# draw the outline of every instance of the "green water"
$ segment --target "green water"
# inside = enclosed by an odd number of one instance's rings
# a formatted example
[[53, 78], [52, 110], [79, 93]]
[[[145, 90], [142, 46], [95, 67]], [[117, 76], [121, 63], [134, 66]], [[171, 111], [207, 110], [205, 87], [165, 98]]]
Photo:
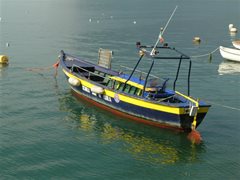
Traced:
[[[138, 58], [135, 48], [135, 41], [141, 41], [145, 44], [154, 44], [160, 27], [165, 25], [173, 9], [178, 5], [178, 10], [170, 23], [164, 36], [166, 42], [191, 56], [206, 54], [221, 45], [231, 47], [231, 40], [239, 38], [239, 33], [231, 36], [228, 31], [228, 24], [233, 23], [240, 31], [240, 0], [205, 0], [201, 1], [193, 0], [151, 0], [147, 1], [139, 0], [105, 0], [99, 1], [95, 0], [0, 0], [0, 54], [8, 55], [10, 60], [10, 66], [0, 68], [0, 179], [240, 179], [240, 124], [240, 64], [224, 61], [217, 50], [210, 64], [207, 56], [199, 58], [193, 58], [193, 65], [191, 81], [191, 94], [209, 102], [212, 106], [204, 121], [198, 129], [203, 139], [202, 143], [198, 145], [192, 145], [185, 134], [144, 125], [115, 116], [82, 101], [78, 101], [72, 94], [63, 74], [59, 69], [57, 78], [53, 78], [54, 70], [50, 66], [56, 62], [60, 49], [75, 55], [85, 57], [93, 62], [97, 61], [98, 48], [108, 48], [114, 50], [113, 68], [117, 68], [121, 65], [133, 66]], [[175, 74], [176, 69], [172, 62], [168, 62], [168, 68], [161, 67], [154, 72], [161, 76]], [[193, 36], [200, 36], [202, 40], [200, 45], [192, 44]], [[179, 88], [184, 90], [185, 85], [180, 83]]]

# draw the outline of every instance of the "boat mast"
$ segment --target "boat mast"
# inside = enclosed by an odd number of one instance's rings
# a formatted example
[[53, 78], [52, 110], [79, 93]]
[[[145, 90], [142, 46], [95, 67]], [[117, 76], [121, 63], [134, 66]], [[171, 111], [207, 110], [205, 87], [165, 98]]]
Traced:
[[164, 28], [161, 28], [160, 31], [158, 38], [150, 54], [151, 56], [155, 55], [154, 51], [155, 53], [155, 48], [156, 48], [160, 40], [161, 40], [164, 33], [167, 27], [175, 13], [178, 7], [179, 6], [176, 6], [167, 22]]

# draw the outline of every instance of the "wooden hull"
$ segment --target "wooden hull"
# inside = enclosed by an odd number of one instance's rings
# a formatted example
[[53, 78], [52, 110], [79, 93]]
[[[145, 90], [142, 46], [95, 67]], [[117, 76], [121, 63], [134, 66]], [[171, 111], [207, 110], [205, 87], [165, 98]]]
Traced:
[[222, 56], [224, 58], [228, 60], [239, 62], [240, 62], [240, 50], [236, 49], [228, 48], [221, 46], [218, 48], [220, 49], [220, 53]]

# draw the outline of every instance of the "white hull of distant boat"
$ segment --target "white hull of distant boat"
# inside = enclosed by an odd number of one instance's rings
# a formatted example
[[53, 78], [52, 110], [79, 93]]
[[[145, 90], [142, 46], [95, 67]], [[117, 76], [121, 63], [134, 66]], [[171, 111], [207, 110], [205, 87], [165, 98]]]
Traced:
[[236, 41], [232, 41], [233, 46], [238, 49], [240, 49], [240, 40], [234, 40]]
[[228, 60], [240, 62], [240, 50], [236, 49], [228, 48], [221, 46], [218, 48], [220, 49], [220, 53], [222, 56], [224, 58]]

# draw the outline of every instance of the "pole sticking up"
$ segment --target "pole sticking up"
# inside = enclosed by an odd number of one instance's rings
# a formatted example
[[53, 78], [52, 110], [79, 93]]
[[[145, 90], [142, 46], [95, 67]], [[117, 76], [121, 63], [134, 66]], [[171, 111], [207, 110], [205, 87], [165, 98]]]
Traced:
[[155, 53], [155, 48], [156, 48], [159, 42], [163, 42], [163, 37], [162, 37], [167, 27], [175, 13], [178, 7], [179, 6], [176, 6], [167, 22], [164, 28], [161, 28], [160, 31], [158, 38], [150, 54], [151, 56], [155, 55], [154, 51]]

